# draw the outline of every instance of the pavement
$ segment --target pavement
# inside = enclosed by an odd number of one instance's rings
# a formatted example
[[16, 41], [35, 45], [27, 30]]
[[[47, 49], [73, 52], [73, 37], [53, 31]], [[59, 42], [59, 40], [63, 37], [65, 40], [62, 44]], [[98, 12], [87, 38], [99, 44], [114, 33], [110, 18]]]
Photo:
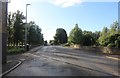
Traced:
[[[33, 76], [82, 76], [80, 75], [85, 76], [83, 75], [90, 76], [94, 76], [92, 75], [99, 76], [106, 76], [111, 75], [115, 76], [119, 74], [118, 71], [118, 65], [117, 61], [119, 61], [119, 56], [117, 55], [111, 55], [103, 57], [104, 56], [96, 56], [92, 54], [84, 54], [84, 52], [80, 52], [82, 53], [79, 55], [77, 50], [69, 49], [70, 48], [65, 48], [58, 46], [57, 47], [53, 46], [42, 46], [38, 47], [37, 47], [23, 54], [14, 55], [8, 56], [9, 61], [5, 66], [4, 64], [3, 71], [3, 75], [12, 76], [28, 76], [26, 75]], [[82, 61], [81, 62], [79, 61], [78, 60], [78, 59]], [[106, 66], [104, 65], [108, 65], [108, 67]], [[85, 55], [86, 57], [86, 58], [84, 57]], [[113, 64], [110, 63], [113, 62]], [[22, 70], [23, 72], [23, 73], [21, 72]], [[96, 60], [94, 59], [97, 58]], [[87, 62], [84, 61], [86, 60]], [[102, 68], [99, 67], [101, 66]], [[22, 63], [23, 61], [23, 65]], [[92, 60], [89, 60], [90, 59]], [[101, 61], [102, 60], [104, 61]], [[97, 65], [94, 65], [95, 64]], [[110, 64], [112, 65], [109, 65]], [[18, 69], [15, 69], [16, 68]], [[100, 70], [102, 71], [99, 71]], [[8, 73], [5, 73], [6, 72]]]
[[7, 63], [3, 65], [2, 69], [2, 73], [1, 76], [3, 76], [14, 70], [16, 68], [21, 64], [22, 64], [22, 61], [15, 60], [17, 61], [13, 60], [12, 61], [8, 61]]
[[[28, 58], [21, 55], [23, 54], [17, 54], [15, 55], [8, 55], [7, 58], [7, 63], [3, 65], [2, 66], [2, 74], [0, 74], [0, 77], [3, 77], [7, 74], [12, 71], [20, 65], [21, 65], [25, 58]], [[36, 47], [27, 52], [27, 53], [30, 52], [34, 52], [41, 48], [42, 47], [44, 46], [39, 46], [37, 47]]]

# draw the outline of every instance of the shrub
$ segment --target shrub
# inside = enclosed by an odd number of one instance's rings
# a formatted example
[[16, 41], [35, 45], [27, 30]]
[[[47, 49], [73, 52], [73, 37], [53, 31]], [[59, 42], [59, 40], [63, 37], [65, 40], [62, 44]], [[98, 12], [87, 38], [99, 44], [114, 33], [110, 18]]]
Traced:
[[108, 47], [115, 47], [115, 44], [111, 43], [106, 46]]
[[71, 45], [67, 43], [65, 44], [63, 45], [65, 46], [69, 46]]

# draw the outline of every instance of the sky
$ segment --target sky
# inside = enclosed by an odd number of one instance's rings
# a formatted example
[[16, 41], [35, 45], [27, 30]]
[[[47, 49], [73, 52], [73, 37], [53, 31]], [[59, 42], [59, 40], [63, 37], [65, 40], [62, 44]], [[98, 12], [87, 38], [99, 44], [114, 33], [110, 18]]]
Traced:
[[53, 35], [54, 37], [57, 28], [64, 28], [67, 32], [68, 36], [72, 28], [74, 28], [75, 24], [77, 23], [82, 30], [94, 31], [101, 31], [103, 27], [110, 27], [110, 26], [114, 21], [118, 20], [118, 1], [120, 0], [11, 0], [9, 4], [8, 5], [8, 11], [11, 12], [15, 12], [18, 10], [20, 10], [25, 16], [26, 12], [26, 4], [32, 4], [27, 7], [28, 8], [27, 12], [28, 16], [28, 22], [33, 21], [42, 29], [42, 33], [44, 34], [44, 39], [50, 41], [48, 40], [53, 40]]

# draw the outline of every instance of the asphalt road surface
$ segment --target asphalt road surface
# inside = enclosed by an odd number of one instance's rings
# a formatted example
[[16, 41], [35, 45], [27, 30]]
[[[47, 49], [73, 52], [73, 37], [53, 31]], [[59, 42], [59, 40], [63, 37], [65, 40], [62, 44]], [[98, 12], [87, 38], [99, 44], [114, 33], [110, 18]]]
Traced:
[[44, 46], [40, 48], [35, 52], [30, 52], [22, 54], [23, 58], [22, 56], [23, 63], [18, 67], [14, 70], [7, 74], [7, 76], [118, 76], [119, 74], [118, 65], [118, 61], [116, 60], [110, 59], [105, 57], [105, 55], [97, 55], [93, 53], [81, 51], [79, 50], [75, 50], [71, 48], [67, 48], [60, 46]]

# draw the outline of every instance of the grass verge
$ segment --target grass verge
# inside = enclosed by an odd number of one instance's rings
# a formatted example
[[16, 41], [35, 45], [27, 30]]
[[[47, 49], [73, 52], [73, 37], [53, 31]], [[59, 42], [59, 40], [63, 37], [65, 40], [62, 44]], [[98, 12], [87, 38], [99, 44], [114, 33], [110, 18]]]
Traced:
[[25, 52], [24, 48], [19, 48], [13, 47], [15, 48], [10, 48], [7, 50], [7, 54], [10, 55], [23, 53]]

